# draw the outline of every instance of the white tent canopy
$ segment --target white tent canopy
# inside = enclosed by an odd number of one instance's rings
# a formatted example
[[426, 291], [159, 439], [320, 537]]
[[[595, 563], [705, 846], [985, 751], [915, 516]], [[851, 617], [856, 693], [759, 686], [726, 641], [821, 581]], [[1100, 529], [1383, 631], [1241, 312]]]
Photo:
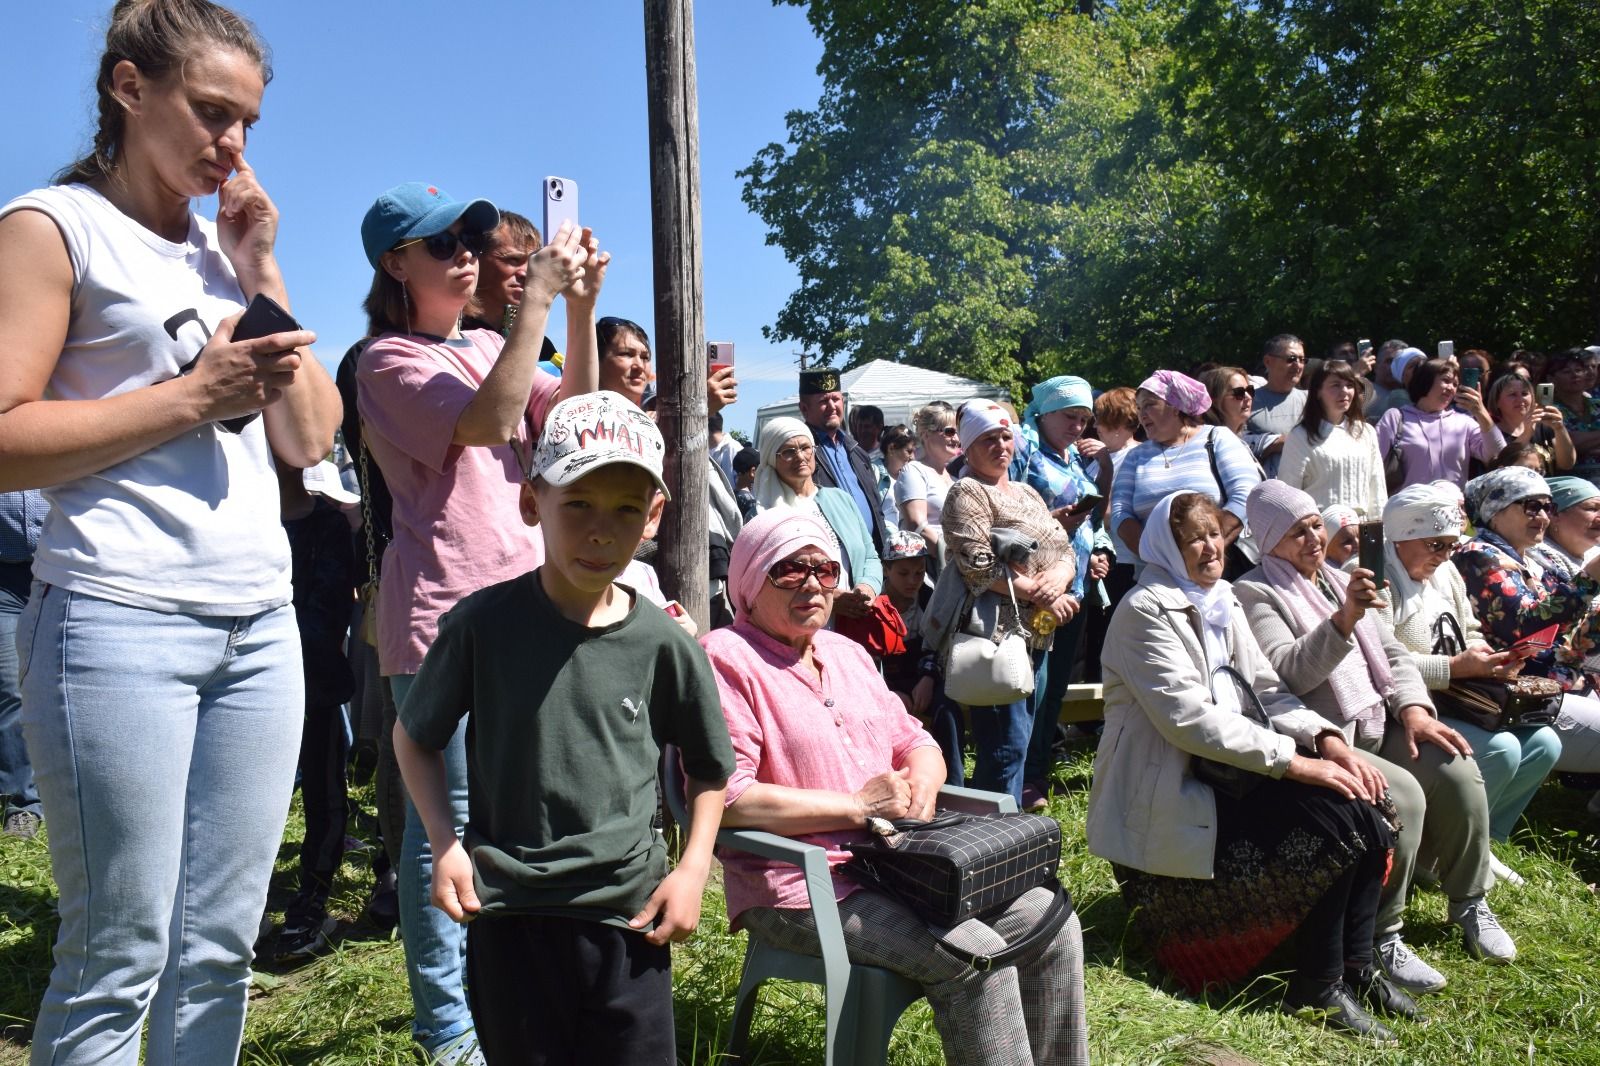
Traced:
[[[935, 399], [944, 400], [954, 406], [971, 398], [1010, 399], [1004, 390], [992, 384], [885, 360], [876, 360], [841, 374], [841, 385], [848, 406], [873, 405], [884, 411], [885, 427], [903, 423], [909, 426], [913, 414], [918, 408]], [[798, 417], [798, 394], [760, 408], [757, 413], [756, 440], [767, 421], [775, 417], [788, 416]]]

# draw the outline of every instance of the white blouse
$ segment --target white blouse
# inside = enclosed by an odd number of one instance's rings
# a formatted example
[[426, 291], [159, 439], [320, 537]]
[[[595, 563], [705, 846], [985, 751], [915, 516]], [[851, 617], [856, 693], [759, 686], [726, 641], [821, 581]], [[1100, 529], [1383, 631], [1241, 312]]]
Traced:
[[1336, 426], [1324, 421], [1321, 425], [1321, 439], [1313, 446], [1304, 427], [1297, 424], [1286, 438], [1278, 475], [1281, 480], [1310, 494], [1322, 509], [1339, 503], [1351, 507], [1365, 520], [1379, 520], [1387, 498], [1383, 457], [1379, 449], [1377, 431], [1363, 422], [1356, 425], [1359, 435], [1352, 434], [1350, 423]]

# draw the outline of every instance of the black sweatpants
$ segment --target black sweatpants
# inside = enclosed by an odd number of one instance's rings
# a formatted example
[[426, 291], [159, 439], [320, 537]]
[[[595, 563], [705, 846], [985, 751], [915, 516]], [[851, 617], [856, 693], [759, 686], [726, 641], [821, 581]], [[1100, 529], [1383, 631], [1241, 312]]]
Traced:
[[670, 948], [649, 944], [642, 934], [582, 919], [544, 916], [506, 915], [477, 918], [468, 925], [467, 992], [479, 1046], [490, 1066], [676, 1066], [676, 1045], [673, 1015]]

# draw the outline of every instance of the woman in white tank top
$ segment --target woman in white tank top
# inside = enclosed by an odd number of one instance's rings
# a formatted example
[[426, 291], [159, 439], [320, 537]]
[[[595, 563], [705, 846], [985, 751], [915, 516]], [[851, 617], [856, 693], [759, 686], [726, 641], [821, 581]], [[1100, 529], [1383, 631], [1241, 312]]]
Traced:
[[[98, 81], [100, 120], [92, 152], [51, 185], [0, 207], [0, 344], [8, 354], [0, 388], [0, 490], [44, 486], [51, 508], [38, 549], [30, 603], [18, 626], [24, 729], [46, 814], [61, 916], [53, 971], [33, 1034], [33, 1062], [131, 1064], [139, 1060], [142, 1028], [149, 1063], [231, 1063], [239, 1053], [252, 948], [287, 810], [303, 714], [302, 673], [273, 461], [310, 467], [329, 450], [340, 413], [337, 390], [306, 348], [315, 336], [299, 330], [233, 343], [233, 323], [253, 295], [289, 302], [273, 251], [278, 213], [242, 154], [269, 75], [262, 45], [245, 21], [206, 0], [121, 0], [113, 11]], [[219, 193], [217, 222], [193, 214], [191, 199]]]

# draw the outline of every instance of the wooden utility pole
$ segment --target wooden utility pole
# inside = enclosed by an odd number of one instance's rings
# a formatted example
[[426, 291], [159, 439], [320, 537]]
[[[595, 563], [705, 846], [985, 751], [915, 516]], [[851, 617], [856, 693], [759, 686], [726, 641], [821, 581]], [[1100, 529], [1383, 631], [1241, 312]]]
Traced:
[[665, 480], [672, 495], [658, 534], [660, 576], [665, 593], [681, 603], [703, 633], [709, 629], [709, 563], [706, 363], [703, 299], [697, 92], [692, 0], [644, 0], [653, 236], [658, 422], [666, 442]]

